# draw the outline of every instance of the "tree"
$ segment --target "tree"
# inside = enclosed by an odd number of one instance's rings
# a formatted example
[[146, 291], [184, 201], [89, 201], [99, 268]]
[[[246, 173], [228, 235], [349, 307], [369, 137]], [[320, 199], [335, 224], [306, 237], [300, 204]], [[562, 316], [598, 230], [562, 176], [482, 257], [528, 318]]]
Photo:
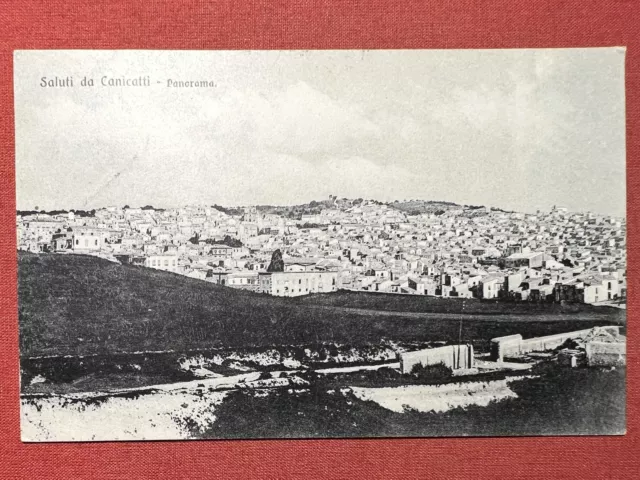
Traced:
[[206, 239], [204, 243], [211, 245], [225, 245], [234, 248], [239, 248], [243, 246], [242, 241], [227, 234], [222, 241], [211, 239]]
[[271, 261], [267, 269], [268, 272], [284, 272], [284, 262], [282, 258], [282, 254], [280, 250], [276, 249], [272, 255]]
[[561, 263], [565, 266], [571, 268], [574, 266], [570, 259], [566, 258], [561, 261]]

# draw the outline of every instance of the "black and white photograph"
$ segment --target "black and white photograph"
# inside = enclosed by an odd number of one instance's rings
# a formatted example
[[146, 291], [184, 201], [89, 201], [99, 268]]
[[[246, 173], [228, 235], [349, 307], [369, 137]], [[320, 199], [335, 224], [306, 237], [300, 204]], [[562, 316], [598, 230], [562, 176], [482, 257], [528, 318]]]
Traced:
[[18, 50], [14, 52], [17, 251], [21, 437], [24, 442], [147, 440], [581, 435], [623, 435], [626, 431], [626, 313], [627, 283], [624, 47], [570, 49], [161, 51], [157, 50]]

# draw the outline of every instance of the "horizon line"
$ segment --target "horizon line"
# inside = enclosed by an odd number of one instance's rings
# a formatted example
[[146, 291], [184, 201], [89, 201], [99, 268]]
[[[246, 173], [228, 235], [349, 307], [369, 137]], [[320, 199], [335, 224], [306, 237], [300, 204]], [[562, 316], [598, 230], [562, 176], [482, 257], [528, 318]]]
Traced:
[[[172, 210], [191, 207], [208, 207], [213, 208], [220, 207], [226, 209], [242, 209], [254, 207], [267, 207], [282, 208], [304, 206], [310, 205], [311, 202], [324, 203], [331, 200], [332, 195], [328, 199], [316, 200], [310, 200], [304, 203], [276, 204], [261, 203], [237, 205], [205, 204], [200, 203], [196, 204], [185, 204], [178, 206], [155, 206], [150, 203], [145, 205], [133, 206], [126, 204], [122, 206], [116, 205], [101, 206], [94, 208], [64, 208], [42, 209], [35, 208], [31, 209], [21, 209], [16, 207], [16, 212], [29, 212], [40, 213], [81, 211], [86, 212], [104, 210], [111, 208], [126, 209], [143, 208], [157, 210]], [[567, 208], [557, 204], [547, 209], [538, 208], [535, 212], [530, 212], [515, 210], [511, 210], [501, 207], [485, 205], [479, 205], [459, 203], [447, 200], [432, 200], [414, 199], [386, 201], [359, 197], [355, 198], [341, 197], [334, 196], [334, 201], [348, 201], [361, 200], [391, 206], [396, 203], [404, 204], [405, 203], [416, 202], [430, 204], [441, 204], [462, 207], [473, 207], [478, 210], [483, 208], [492, 211], [496, 211], [504, 213], [521, 213], [529, 215], [536, 215], [539, 211], [540, 213], [551, 212], [557, 208]], [[624, 215], [617, 215], [609, 213], [599, 213], [588, 210], [581, 211], [571, 210], [567, 209], [567, 213], [576, 214], [593, 214], [600, 216], [626, 219], [626, 210]], [[402, 210], [398, 210], [403, 213], [408, 213]], [[417, 215], [429, 213], [423, 212]]]

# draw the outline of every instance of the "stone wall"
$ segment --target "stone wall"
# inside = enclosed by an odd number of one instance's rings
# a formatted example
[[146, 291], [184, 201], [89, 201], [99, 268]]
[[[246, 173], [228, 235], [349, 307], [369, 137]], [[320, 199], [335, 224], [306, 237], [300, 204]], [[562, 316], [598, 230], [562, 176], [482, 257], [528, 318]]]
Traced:
[[523, 340], [521, 334], [512, 335], [494, 338], [491, 341], [491, 359], [497, 361], [502, 361], [506, 350], [507, 354], [512, 352], [518, 349]]
[[542, 352], [554, 349], [567, 341], [567, 340], [581, 338], [587, 335], [592, 329], [584, 329], [586, 330], [575, 331], [541, 337], [537, 337], [524, 340], [520, 344], [518, 353], [522, 354], [530, 352]]
[[[516, 356], [531, 352], [542, 352], [554, 349], [561, 345], [568, 339], [579, 339], [584, 338], [595, 329], [586, 329], [584, 330], [574, 331], [523, 340], [520, 335], [514, 335], [503, 337], [498, 337], [491, 340], [491, 358], [495, 361], [502, 361], [504, 357]], [[596, 327], [610, 332], [618, 334], [620, 326], [607, 326], [605, 327]]]
[[589, 366], [622, 366], [626, 365], [626, 342], [615, 342], [617, 343], [592, 341], [586, 344], [586, 348], [587, 362]]
[[399, 356], [401, 371], [403, 374], [410, 373], [413, 367], [418, 364], [422, 364], [424, 366], [442, 364], [454, 370], [461, 369], [473, 368], [474, 364], [473, 345], [451, 345], [437, 348], [400, 353]]

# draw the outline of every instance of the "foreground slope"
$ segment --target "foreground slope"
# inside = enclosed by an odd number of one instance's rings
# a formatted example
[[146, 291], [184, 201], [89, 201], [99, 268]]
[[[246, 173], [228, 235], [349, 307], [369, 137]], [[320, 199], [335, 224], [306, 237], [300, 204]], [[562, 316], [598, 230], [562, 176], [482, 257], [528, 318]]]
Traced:
[[361, 311], [333, 306], [308, 305], [288, 298], [279, 298], [224, 287], [170, 273], [139, 267], [120, 265], [90, 256], [72, 255], [31, 254], [20, 252], [18, 259], [18, 277], [20, 344], [22, 356], [61, 355], [170, 350], [181, 351], [206, 348], [319, 344], [336, 343], [355, 345], [375, 344], [386, 341], [458, 340], [460, 318], [465, 318], [462, 340], [485, 343], [494, 336], [513, 333], [533, 336], [623, 322], [620, 312], [585, 313], [545, 317], [514, 315], [504, 319], [491, 316], [414, 314]]

